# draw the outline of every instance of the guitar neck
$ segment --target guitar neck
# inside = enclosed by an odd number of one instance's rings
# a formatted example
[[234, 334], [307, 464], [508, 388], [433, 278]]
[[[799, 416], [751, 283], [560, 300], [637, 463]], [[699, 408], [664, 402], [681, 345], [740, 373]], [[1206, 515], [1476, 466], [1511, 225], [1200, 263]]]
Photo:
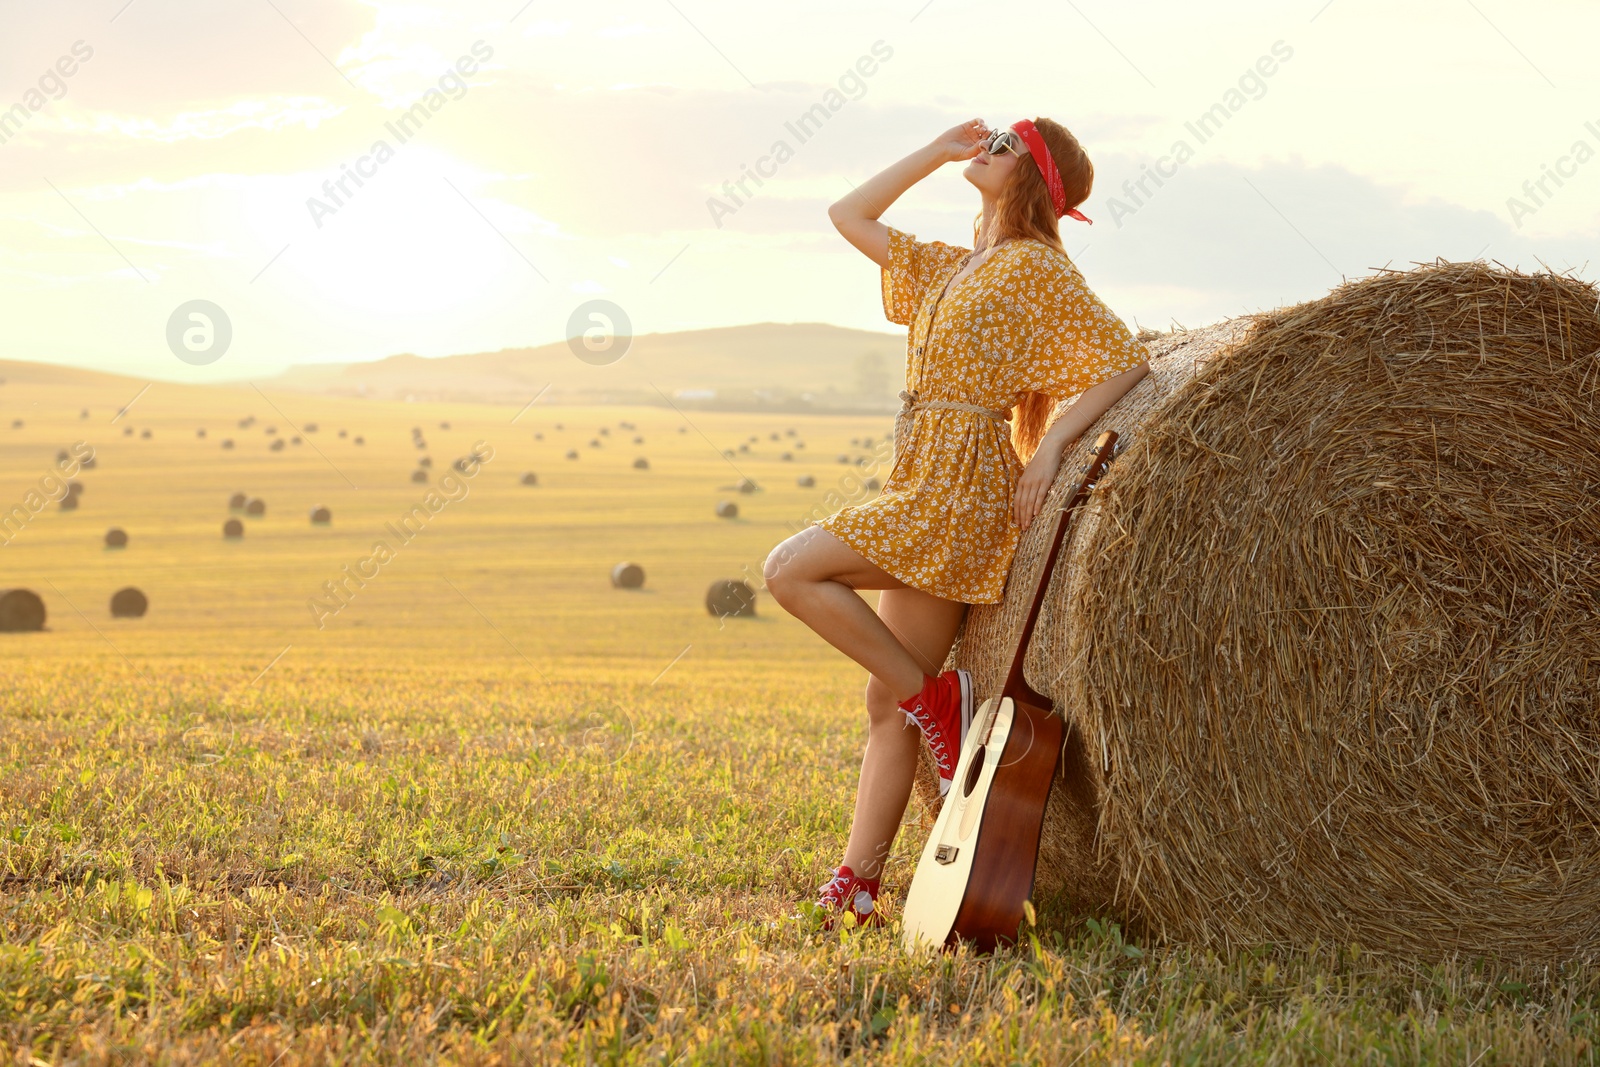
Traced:
[[1113, 431], [1105, 431], [1095, 440], [1096, 453], [1073, 494], [1062, 509], [1030, 609], [1026, 618], [1015, 655], [1001, 695], [1026, 700], [1036, 706], [1048, 709], [1053, 706], [1051, 701], [1031, 688], [1024, 677], [1023, 664], [1037, 620], [1049, 588], [1061, 547], [1075, 511], [1086, 498], [1110, 461], [1118, 435]]

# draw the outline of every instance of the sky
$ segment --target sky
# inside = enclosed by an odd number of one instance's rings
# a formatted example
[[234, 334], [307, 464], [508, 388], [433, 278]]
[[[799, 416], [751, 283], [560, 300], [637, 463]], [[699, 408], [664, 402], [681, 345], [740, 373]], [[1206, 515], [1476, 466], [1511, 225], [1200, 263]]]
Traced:
[[[637, 334], [769, 322], [821, 322], [885, 332], [878, 268], [832, 230], [826, 207], [878, 171], [964, 121], [1049, 116], [1073, 129], [1094, 159], [1093, 226], [1062, 219], [1063, 242], [1096, 293], [1132, 326], [1193, 326], [1321, 296], [1342, 280], [1440, 258], [1564, 270], [1594, 281], [1600, 256], [1600, 74], [1588, 53], [1600, 35], [1600, 4], [1590, 0], [1256, 0], [1044, 3], [944, 0], [756, 5], [709, 0], [379, 2], [374, 0], [0, 0], [0, 357], [62, 363], [169, 381], [234, 381], [270, 375], [291, 364], [494, 350], [556, 342], [588, 326], [591, 301], [609, 301]], [[953, 162], [909, 190], [881, 218], [921, 238], [968, 244], [980, 199]], [[819, 105], [826, 117], [796, 135], [797, 120]]]

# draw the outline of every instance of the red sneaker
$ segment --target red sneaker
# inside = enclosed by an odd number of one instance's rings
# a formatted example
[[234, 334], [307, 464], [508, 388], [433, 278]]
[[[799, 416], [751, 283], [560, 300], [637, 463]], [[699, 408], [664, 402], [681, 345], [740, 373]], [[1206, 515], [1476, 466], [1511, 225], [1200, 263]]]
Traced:
[[841, 865], [831, 880], [819, 888], [818, 906], [828, 913], [823, 929], [832, 929], [840, 918], [847, 913], [853, 916], [857, 926], [879, 926], [885, 921], [875, 905], [880, 883], [878, 879], [864, 879], [856, 876], [848, 866]]
[[957, 669], [943, 672], [939, 677], [926, 676], [923, 691], [898, 705], [905, 711], [907, 721], [918, 725], [925, 736], [938, 768], [940, 796], [948, 793], [966, 734], [971, 725], [973, 710], [970, 677], [966, 670]]

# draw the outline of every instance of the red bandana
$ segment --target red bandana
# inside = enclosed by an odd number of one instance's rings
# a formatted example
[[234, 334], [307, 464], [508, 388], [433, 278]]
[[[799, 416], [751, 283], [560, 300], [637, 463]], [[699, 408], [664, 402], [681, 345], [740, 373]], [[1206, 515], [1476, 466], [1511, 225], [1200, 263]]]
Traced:
[[1041, 135], [1032, 120], [1022, 119], [1011, 126], [1023, 139], [1045, 179], [1055, 213], [1057, 217], [1067, 216], [1092, 225], [1092, 221], [1075, 208], [1067, 209], [1064, 187], [1058, 168]]

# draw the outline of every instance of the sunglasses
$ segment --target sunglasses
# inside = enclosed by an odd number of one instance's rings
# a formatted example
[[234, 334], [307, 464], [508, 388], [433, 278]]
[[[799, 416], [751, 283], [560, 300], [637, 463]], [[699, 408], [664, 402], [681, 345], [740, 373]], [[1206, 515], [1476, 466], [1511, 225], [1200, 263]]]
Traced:
[[1022, 150], [1020, 139], [1015, 132], [1009, 129], [998, 129], [993, 131], [984, 143], [984, 150], [991, 155], [998, 155], [1008, 152], [1020, 155]]

